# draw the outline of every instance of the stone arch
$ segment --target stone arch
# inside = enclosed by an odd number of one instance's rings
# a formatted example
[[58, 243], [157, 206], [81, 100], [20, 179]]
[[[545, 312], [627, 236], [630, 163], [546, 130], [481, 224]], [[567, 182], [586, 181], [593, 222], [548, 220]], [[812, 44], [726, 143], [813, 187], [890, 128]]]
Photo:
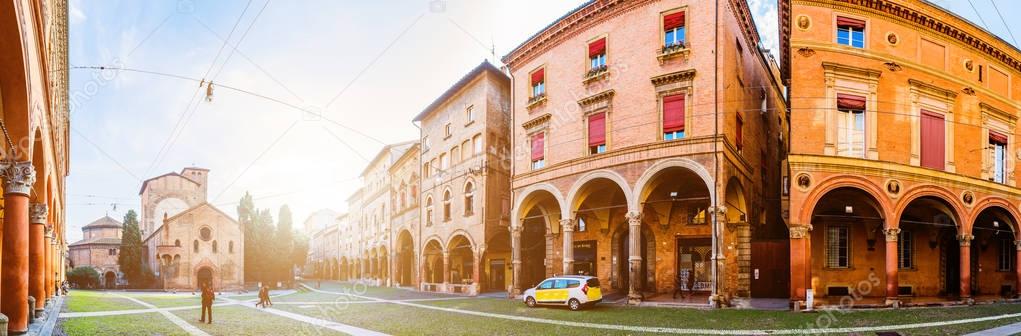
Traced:
[[750, 215], [748, 212], [749, 206], [747, 203], [746, 192], [747, 192], [737, 177], [731, 177], [727, 183], [725, 194], [724, 203], [726, 207], [726, 219], [728, 223], [747, 222], [750, 220]]
[[970, 219], [968, 213], [960, 203], [956, 195], [943, 187], [932, 185], [921, 185], [910, 189], [905, 192], [893, 210], [892, 222], [891, 225], [897, 225], [905, 210], [913, 201], [925, 197], [931, 197], [939, 199], [945, 202], [950, 206], [947, 210], [952, 219], [957, 224], [959, 234], [967, 233], [971, 231], [971, 223], [965, 222]]
[[469, 243], [473, 247], [477, 246], [471, 235], [463, 229], [457, 229], [452, 232], [448, 237], [444, 246], [444, 251], [448, 251], [453, 240], [459, 236], [463, 236]]
[[455, 234], [452, 235], [448, 241], [444, 251], [448, 257], [449, 264], [447, 267], [449, 273], [448, 278], [451, 283], [460, 284], [465, 282], [463, 280], [472, 278], [475, 267], [475, 263], [474, 252], [476, 245], [468, 234], [462, 230], [458, 230]]
[[1001, 208], [1005, 211], [1012, 217], [1009, 226], [1014, 233], [1015, 240], [1021, 240], [1021, 231], [1017, 226], [1021, 225], [1018, 221], [1021, 221], [1021, 214], [1015, 206], [1010, 202], [1002, 197], [990, 196], [976, 202], [968, 222], [972, 224], [968, 229], [973, 229], [974, 222], [976, 221], [982, 212], [988, 209], [996, 207]]
[[625, 178], [612, 170], [604, 169], [594, 171], [590, 172], [575, 181], [567, 195], [567, 201], [566, 205], [572, 210], [580, 204], [579, 195], [584, 187], [590, 182], [599, 179], [606, 179], [611, 181], [618, 185], [625, 197], [626, 203], [629, 211], [639, 209], [633, 191], [629, 186]]
[[798, 217], [799, 222], [793, 223], [792, 224], [808, 225], [812, 223], [812, 217], [818, 202], [830, 192], [837, 189], [844, 188], [851, 188], [860, 190], [871, 196], [877, 211], [884, 219], [884, 228], [888, 227], [891, 221], [889, 215], [892, 208], [882, 189], [871, 181], [863, 177], [841, 175], [820, 182], [805, 198], [804, 204]]
[[[511, 226], [519, 226], [521, 217], [527, 216], [526, 212], [536, 205], [536, 201], [534, 195], [538, 192], [544, 191], [549, 193], [556, 202], [561, 214], [568, 213], [567, 206], [563, 196], [557, 188], [548, 183], [537, 183], [527, 187], [519, 193], [512, 208], [516, 210], [511, 212]], [[544, 209], [544, 212], [548, 212], [548, 209]], [[532, 201], [527, 203], [528, 199]]]
[[[635, 202], [640, 202], [649, 196], [646, 192], [651, 192], [651, 188], [648, 188], [648, 184], [652, 181], [660, 174], [670, 168], [684, 168], [698, 175], [703, 181], [709, 192], [710, 206], [714, 206], [716, 201], [716, 193], [712, 176], [706, 168], [697, 162], [686, 158], [672, 158], [659, 161], [646, 169], [636, 182], [632, 194], [637, 196]], [[634, 209], [639, 209], [638, 203], [634, 203]]]

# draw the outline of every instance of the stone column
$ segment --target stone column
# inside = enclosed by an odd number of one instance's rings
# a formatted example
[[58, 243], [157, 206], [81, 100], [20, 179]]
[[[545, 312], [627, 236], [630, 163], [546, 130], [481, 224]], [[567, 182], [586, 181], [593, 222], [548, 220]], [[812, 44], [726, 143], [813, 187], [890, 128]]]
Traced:
[[471, 295], [477, 295], [481, 290], [481, 286], [480, 282], [483, 258], [482, 257], [485, 249], [485, 245], [481, 245], [473, 252], [473, 263], [472, 278], [473, 288], [470, 292]]
[[959, 257], [960, 261], [960, 296], [962, 301], [966, 303], [973, 303], [971, 296], [971, 291], [970, 284], [971, 280], [970, 267], [970, 259], [971, 242], [975, 236], [972, 235], [962, 234], [957, 236], [960, 247]]
[[791, 276], [790, 280], [791, 290], [790, 296], [792, 301], [797, 302], [807, 300], [807, 291], [812, 289], [811, 274], [811, 241], [810, 237], [812, 225], [793, 225], [789, 227], [790, 245], [790, 258]]
[[53, 233], [53, 225], [47, 225], [43, 244], [44, 254], [44, 283], [45, 297], [47, 301], [54, 296], [54, 271], [55, 267], [54, 262]]
[[565, 219], [561, 219], [560, 224], [562, 229], [563, 247], [563, 275], [570, 275], [574, 273], [574, 259], [573, 242], [574, 220], [569, 218]]
[[511, 237], [512, 257], [512, 290], [510, 295], [515, 296], [521, 294], [522, 290], [521, 277], [521, 268], [522, 264], [521, 255], [521, 237], [523, 225], [523, 221], [517, 225], [511, 225], [509, 229]]
[[445, 292], [449, 291], [448, 286], [450, 283], [450, 255], [448, 251], [443, 251], [442, 256], [443, 267], [442, 268], [442, 279], [443, 285], [442, 283], [443, 291]]
[[885, 237], [885, 260], [886, 282], [886, 305], [891, 305], [895, 307], [899, 306], [899, 300], [898, 296], [899, 288], [899, 282], [898, 273], [899, 269], [898, 252], [898, 241], [900, 230], [899, 228], [890, 228], [884, 229]]
[[47, 205], [44, 203], [31, 203], [29, 209], [29, 295], [36, 299], [35, 309], [34, 313], [38, 318], [45, 309], [46, 290], [45, 279], [46, 275], [45, 264], [45, 237], [47, 213]]
[[0, 313], [8, 317], [8, 332], [12, 334], [19, 334], [27, 332], [29, 315], [28, 305], [29, 287], [29, 197], [35, 178], [35, 172], [30, 162], [16, 162], [7, 167], [0, 173], [4, 180], [4, 208], [2, 250], [2, 267], [0, 267], [0, 278], [2, 282], [0, 289]]
[[641, 302], [642, 298], [639, 287], [639, 282], [642, 280], [640, 271], [642, 262], [641, 251], [641, 231], [642, 214], [637, 211], [629, 211], [626, 216], [629, 224], [628, 248], [629, 252], [629, 277], [628, 300], [628, 304], [637, 304]]

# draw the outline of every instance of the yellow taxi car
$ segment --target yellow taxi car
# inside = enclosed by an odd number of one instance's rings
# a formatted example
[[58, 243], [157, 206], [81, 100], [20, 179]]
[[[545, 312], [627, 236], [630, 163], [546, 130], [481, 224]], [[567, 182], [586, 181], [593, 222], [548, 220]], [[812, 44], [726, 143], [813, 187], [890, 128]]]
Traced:
[[599, 280], [598, 278], [591, 276], [568, 275], [566, 276], [558, 276], [552, 277], [540, 282], [538, 286], [526, 290], [523, 294], [524, 303], [529, 307], [534, 307], [538, 305], [566, 305], [570, 309], [575, 311], [589, 305], [594, 305], [602, 301], [602, 297]]

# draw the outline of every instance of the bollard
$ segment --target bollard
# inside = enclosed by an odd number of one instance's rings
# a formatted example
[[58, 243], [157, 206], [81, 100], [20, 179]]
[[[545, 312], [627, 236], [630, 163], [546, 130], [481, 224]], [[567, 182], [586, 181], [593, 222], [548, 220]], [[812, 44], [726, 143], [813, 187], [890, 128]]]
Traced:
[[0, 314], [0, 336], [7, 336], [8, 326], [8, 319], [6, 315]]
[[35, 298], [32, 296], [28, 296], [28, 322], [29, 324], [34, 323], [35, 317]]

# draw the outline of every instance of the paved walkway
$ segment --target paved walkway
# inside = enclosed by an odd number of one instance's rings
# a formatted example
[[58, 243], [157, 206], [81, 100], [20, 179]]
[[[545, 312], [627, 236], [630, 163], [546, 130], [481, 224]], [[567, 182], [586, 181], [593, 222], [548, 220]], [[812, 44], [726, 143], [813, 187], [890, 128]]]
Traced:
[[1007, 336], [1012, 335], [1021, 334], [1021, 323], [1015, 323], [999, 327], [968, 334], [965, 336]]
[[340, 295], [347, 295], [353, 297], [433, 310], [492, 318], [575, 327], [607, 330], [652, 333], [709, 335], [794, 335], [839, 333], [843, 334], [940, 327], [950, 325], [971, 323], [1021, 317], [1021, 313], [948, 321], [894, 325], [886, 326], [835, 328], [803, 329], [787, 329], [771, 330], [767, 329], [753, 330], [700, 329], [617, 325], [557, 320], [472, 311], [427, 305], [397, 300], [388, 300], [348, 293], [319, 290], [303, 285], [304, 287], [312, 291], [329, 294]]
[[127, 299], [138, 304], [154, 310], [162, 315], [176, 325], [183, 329], [191, 335], [194, 336], [212, 336], [207, 333], [164, 309], [160, 309], [153, 305], [126, 295], [117, 294], [117, 296]]

